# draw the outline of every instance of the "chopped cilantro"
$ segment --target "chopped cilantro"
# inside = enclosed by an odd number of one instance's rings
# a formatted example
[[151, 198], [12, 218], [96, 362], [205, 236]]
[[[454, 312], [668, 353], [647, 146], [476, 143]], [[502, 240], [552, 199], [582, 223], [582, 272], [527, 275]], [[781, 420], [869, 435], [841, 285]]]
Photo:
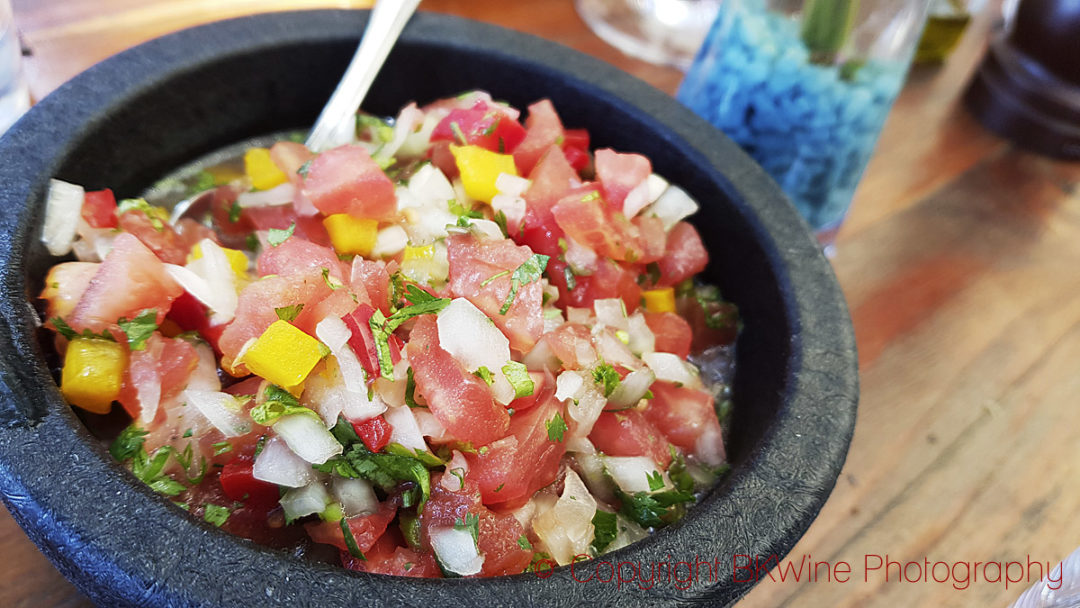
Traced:
[[115, 339], [107, 329], [103, 330], [101, 334], [95, 334], [89, 329], [85, 329], [81, 335], [77, 333], [60, 317], [55, 317], [50, 320], [58, 332], [64, 337], [69, 340], [81, 337], [90, 339], [95, 338], [115, 341]]
[[511, 274], [511, 271], [507, 270], [504, 270], [493, 275], [481, 282], [480, 286], [481, 288], [485, 287], [492, 282], [497, 279]]
[[[339, 442], [345, 446], [345, 450], [341, 456], [328, 460], [325, 465], [315, 465], [314, 468], [323, 472], [334, 472], [344, 477], [363, 478], [377, 485], [385, 491], [392, 491], [402, 482], [411, 482], [413, 487], [402, 494], [403, 506], [407, 508], [416, 504], [420, 512], [430, 495], [430, 474], [424, 460], [433, 463], [437, 458], [432, 454], [414, 450], [410, 454], [406, 448], [402, 448], [408, 455], [400, 453], [373, 453], [363, 444], [348, 421], [341, 417], [331, 432]], [[431, 466], [442, 466], [443, 462], [438, 459], [438, 465]]]
[[330, 274], [330, 269], [322, 266], [321, 270], [323, 279], [327, 286], [332, 290], [336, 290], [345, 286], [343, 282]]
[[525, 364], [513, 361], [510, 361], [503, 366], [501, 370], [508, 381], [515, 390], [515, 398], [520, 398], [532, 395], [535, 389], [535, 385], [532, 379], [529, 375]]
[[150, 308], [144, 310], [137, 315], [134, 320], [129, 321], [124, 317], [120, 318], [117, 322], [120, 328], [125, 334], [131, 350], [137, 351], [145, 349], [147, 341], [158, 328], [156, 320], [158, 309]]
[[272, 228], [268, 230], [267, 242], [273, 247], [279, 246], [292, 236], [297, 225], [293, 222], [288, 228], [283, 230]]
[[587, 202], [599, 199], [600, 195], [599, 191], [593, 190], [581, 198], [581, 202]]
[[139, 198], [135, 199], [124, 199], [119, 202], [116, 212], [117, 218], [130, 211], [140, 211], [145, 214], [155, 231], [162, 232], [166, 223], [169, 218], [168, 212], [161, 208], [150, 205], [145, 199]]
[[644, 492], [639, 492], [629, 495], [617, 489], [615, 491], [622, 504], [622, 513], [632, 520], [645, 527], [663, 527], [675, 521], [681, 517], [683, 504], [694, 500], [693, 494], [677, 490], [672, 490], [652, 494]]
[[443, 460], [428, 450], [419, 448], [411, 449], [397, 443], [389, 443], [384, 450], [388, 453], [411, 458], [418, 460], [424, 464], [429, 468], [441, 467], [446, 464]]
[[304, 307], [304, 303], [302, 303], [291, 306], [281, 307], [274, 309], [277, 316], [280, 320], [289, 321], [294, 321]]
[[313, 161], [313, 159], [307, 161], [300, 166], [297, 171], [297, 174], [303, 177], [303, 178], [307, 178]]
[[484, 136], [490, 136], [494, 134], [498, 127], [501, 121], [502, 117], [499, 113], [491, 112], [485, 118], [490, 118], [494, 115], [494, 119], [482, 132]]
[[[376, 310], [369, 320], [369, 325], [372, 331], [380, 368], [380, 374], [387, 379], [393, 379], [393, 365], [388, 341], [390, 336], [402, 323], [411, 318], [426, 314], [437, 314], [451, 302], [449, 298], [434, 298], [425, 292], [423, 300], [400, 309], [388, 318], [383, 315], [381, 311]], [[414, 291], [410, 291], [410, 297], [419, 297], [414, 294], [422, 290], [413, 287]]]
[[311, 416], [321, 421], [319, 415], [311, 409], [301, 406], [296, 398], [287, 391], [273, 384], [268, 384], [262, 394], [263, 402], [250, 410], [249, 414], [253, 421], [264, 426], [270, 426], [283, 416], [298, 414]]
[[479, 526], [479, 520], [477, 515], [473, 513], [467, 513], [462, 521], [460, 517], [455, 519], [454, 528], [460, 530], [468, 530], [474, 540], [474, 544], [478, 544]]
[[487, 385], [491, 386], [494, 382], [494, 376], [490, 369], [485, 366], [480, 366], [473, 374], [478, 377], [484, 381]]
[[145, 436], [149, 433], [133, 424], [125, 428], [109, 447], [109, 452], [117, 462], [124, 462], [134, 457], [143, 447]]
[[532, 550], [533, 547], [528, 539], [523, 533], [518, 539], [517, 543], [520, 548], [524, 550]]
[[647, 473], [646, 476], [650, 491], [657, 491], [663, 488], [665, 484], [661, 472], [655, 469], [652, 473]]
[[425, 407], [418, 404], [415, 399], [415, 390], [416, 388], [413, 369], [409, 367], [406, 372], [407, 378], [405, 396], [405, 402], [408, 407], [414, 408]]
[[620, 384], [620, 379], [618, 373], [610, 363], [602, 362], [593, 370], [593, 376], [594, 382], [604, 388], [604, 396], [609, 397]]
[[230, 223], [235, 223], [239, 221], [241, 216], [242, 211], [242, 207], [240, 206], [238, 201], [234, 201], [230, 206], [228, 212], [228, 219]]
[[467, 145], [468, 143], [467, 139], [460, 125], [457, 121], [451, 121], [450, 128], [455, 137], [461, 145]]
[[548, 439], [554, 442], [559, 442], [563, 441], [564, 435], [568, 428], [560, 413], [556, 413], [555, 417], [544, 424], [546, 424]]
[[191, 428], [187, 428], [189, 429], [186, 429], [182, 436], [182, 438], [190, 438], [193, 434], [193, 429]]
[[207, 171], [200, 171], [196, 176], [188, 192], [193, 195], [210, 189], [216, 186], [217, 182], [213, 174]]
[[495, 490], [496, 493], [501, 491], [505, 485], [505, 483], [501, 483]]
[[473, 219], [479, 219], [484, 217], [482, 212], [478, 210], [468, 209], [456, 199], [449, 199], [447, 203], [449, 211], [460, 219], [464, 218]]
[[367, 561], [367, 559], [361, 551], [351, 530], [348, 525], [346, 518], [342, 517], [339, 521], [339, 526], [342, 531], [347, 549], [350, 555], [355, 558]]
[[374, 139], [381, 143], [385, 143], [393, 140], [393, 128], [382, 118], [368, 114], [358, 113], [356, 116], [356, 130], [358, 135], [365, 130], [369, 131]]
[[507, 218], [503, 210], [499, 210], [494, 213], [493, 220], [499, 227], [504, 236], [508, 238], [509, 236]]
[[404, 297], [411, 304], [415, 305], [439, 299], [413, 284], [408, 284], [405, 288], [406, 293]]
[[231, 513], [227, 507], [211, 504], [206, 504], [203, 517], [205, 521], [219, 527], [225, 523]]
[[258, 237], [254, 234], [248, 234], [245, 238], [245, 245], [248, 250], [254, 252], [259, 249], [259, 242]]
[[511, 306], [519, 288], [523, 285], [540, 280], [550, 258], [549, 256], [538, 254], [534, 254], [518, 267], [512, 274], [510, 291], [507, 296], [499, 313], [503, 315], [507, 313]]
[[598, 509], [595, 514], [592, 520], [594, 527], [594, 538], [591, 544], [597, 554], [601, 553], [616, 537], [617, 533], [617, 517], [615, 513], [604, 511]]
[[[672, 459], [668, 472], [670, 478], [678, 491], [687, 492], [693, 491], [695, 484], [693, 479], [687, 470], [686, 462], [684, 457], [674, 446], [669, 444], [669, 449]], [[651, 483], [649, 488], [653, 489]]]
[[576, 287], [576, 276], [573, 272], [569, 265], [568, 265], [563, 268], [564, 277], [568, 290], [573, 291]]
[[233, 448], [231, 444], [227, 441], [224, 441], [212, 444], [214, 450], [213, 455], [216, 456], [226, 453], [231, 452]]

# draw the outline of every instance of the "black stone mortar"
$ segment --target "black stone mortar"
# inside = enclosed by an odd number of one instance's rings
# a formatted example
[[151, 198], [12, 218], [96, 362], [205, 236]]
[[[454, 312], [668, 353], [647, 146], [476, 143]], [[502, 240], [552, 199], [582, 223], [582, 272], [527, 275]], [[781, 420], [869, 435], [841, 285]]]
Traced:
[[[370, 575], [306, 561], [238, 539], [194, 518], [145, 487], [115, 463], [64, 402], [49, 370], [30, 302], [53, 260], [38, 240], [48, 179], [53, 177], [131, 197], [169, 171], [211, 151], [249, 137], [312, 124], [352, 54], [368, 15], [364, 11], [305, 11], [241, 18], [187, 30], [143, 44], [92, 67], [37, 104], [0, 142], [0, 279], [3, 287], [0, 326], [0, 495], [14, 517], [57, 568], [91, 599], [104, 606], [482, 606], [593, 606], [726, 605], [745, 594], [753, 583], [735, 581], [735, 555], [784, 556], [809, 526], [831, 492], [846, 455], [854, 425], [858, 391], [853, 333], [846, 305], [830, 268], [803, 221], [766, 174], [724, 136], [668, 96], [606, 64], [550, 42], [487, 25], [434, 14], [419, 14], [411, 21], [364, 104], [368, 112], [390, 116], [410, 99], [423, 103], [478, 87], [520, 108], [539, 98], [550, 98], [569, 128], [588, 127], [595, 146], [646, 154], [657, 172], [687, 190], [703, 207], [693, 219], [712, 256], [705, 277], [739, 306], [745, 326], [739, 341], [729, 453], [734, 468], [681, 522], [592, 563], [553, 570], [547, 579], [530, 574], [488, 579], [429, 580]], [[621, 563], [623, 579], [680, 562], [699, 562], [691, 581], [686, 568], [652, 583], [580, 582]]]

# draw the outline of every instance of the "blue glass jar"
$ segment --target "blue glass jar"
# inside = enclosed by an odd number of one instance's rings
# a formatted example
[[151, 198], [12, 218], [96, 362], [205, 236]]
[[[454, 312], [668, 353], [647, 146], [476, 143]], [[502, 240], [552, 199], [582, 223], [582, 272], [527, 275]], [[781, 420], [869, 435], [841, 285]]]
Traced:
[[[742, 0], [725, 0], [676, 97], [741, 145], [782, 187], [825, 244], [830, 244], [845, 215], [887, 115], [901, 87], [924, 22], [927, 0]], [[842, 42], [826, 53], [808, 42], [810, 4], [817, 2], [816, 26], [837, 29], [829, 20], [846, 18], [849, 26], [842, 25]], [[843, 10], [831, 10], [830, 4], [841, 6]]]

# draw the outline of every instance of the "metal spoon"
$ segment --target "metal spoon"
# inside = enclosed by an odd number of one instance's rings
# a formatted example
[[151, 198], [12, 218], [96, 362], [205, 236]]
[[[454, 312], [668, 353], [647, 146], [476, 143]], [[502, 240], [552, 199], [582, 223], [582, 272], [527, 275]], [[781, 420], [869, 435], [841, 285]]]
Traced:
[[[341, 80], [320, 114], [305, 143], [310, 150], [320, 152], [352, 141], [355, 125], [349, 118], [356, 112], [404, 27], [422, 0], [380, 0], [375, 3], [360, 43]], [[213, 189], [178, 202], [172, 209], [171, 220], [174, 224], [183, 217], [198, 217], [208, 212], [213, 196]], [[245, 142], [244, 149], [251, 142]]]

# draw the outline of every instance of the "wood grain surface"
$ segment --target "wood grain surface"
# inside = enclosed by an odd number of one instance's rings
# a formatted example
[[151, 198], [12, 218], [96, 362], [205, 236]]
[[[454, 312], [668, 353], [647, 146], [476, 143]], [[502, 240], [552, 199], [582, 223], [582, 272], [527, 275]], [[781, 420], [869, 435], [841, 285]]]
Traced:
[[[1080, 489], [1080, 425], [1075, 422], [1080, 390], [1080, 163], [1057, 162], [1026, 153], [982, 129], [960, 106], [959, 97], [982, 52], [997, 11], [993, 6], [977, 19], [946, 65], [914, 69], [891, 115], [839, 239], [834, 265], [850, 305], [858, 342], [862, 379], [859, 419], [847, 463], [827, 506], [785, 562], [798, 566], [799, 560], [851, 564], [850, 581], [778, 582], [779, 570], [759, 584], [740, 605], [813, 607], [1006, 606], [1030, 583], [985, 582], [986, 569], [964, 585], [962, 564], [978, 562], [1058, 562], [1080, 544]], [[364, 7], [371, 2], [305, 0], [14, 0], [16, 21], [30, 53], [25, 63], [33, 94], [39, 98], [91, 64], [132, 45], [179, 28], [252, 12], [318, 7]], [[595, 37], [576, 15], [571, 0], [426, 0], [421, 9], [469, 17], [536, 34], [605, 59], [672, 94], [682, 74], [625, 57]], [[6, 513], [0, 510], [0, 607], [76, 607], [90, 604], [52, 568]], [[893, 562], [947, 563], [955, 577], [941, 584], [909, 567], [904, 581], [864, 566], [886, 556]]]

